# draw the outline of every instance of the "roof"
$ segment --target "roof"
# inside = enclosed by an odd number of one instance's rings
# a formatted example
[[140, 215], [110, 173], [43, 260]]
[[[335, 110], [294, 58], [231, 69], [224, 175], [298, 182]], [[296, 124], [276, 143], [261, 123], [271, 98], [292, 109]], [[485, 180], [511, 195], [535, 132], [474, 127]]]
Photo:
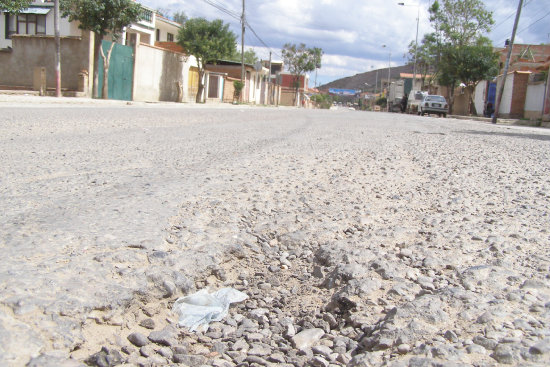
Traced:
[[31, 7], [24, 9], [23, 9], [19, 12], [22, 14], [33, 14], [44, 15], [49, 13], [52, 9], [52, 7], [45, 7], [31, 6]]
[[158, 13], [156, 13], [156, 17], [158, 21], [159, 20], [177, 27], [181, 28], [182, 26], [183, 25], [179, 23], [165, 17]]
[[[400, 78], [404, 78], [406, 79], [411, 78], [411, 80], [414, 76], [414, 74], [412, 73], [400, 73]], [[430, 76], [432, 75], [426, 75], [423, 77], [428, 78], [432, 77]], [[416, 74], [417, 78], [422, 75], [419, 73]]]
[[[238, 65], [239, 67], [241, 64], [241, 62], [226, 60], [216, 60], [216, 65], [234, 66]], [[246, 63], [243, 65], [254, 68], [254, 65]]]

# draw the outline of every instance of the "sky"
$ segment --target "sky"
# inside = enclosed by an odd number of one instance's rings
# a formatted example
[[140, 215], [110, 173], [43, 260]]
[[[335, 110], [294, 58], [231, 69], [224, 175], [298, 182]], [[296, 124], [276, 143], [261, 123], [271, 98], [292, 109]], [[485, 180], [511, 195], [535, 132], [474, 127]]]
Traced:
[[[404, 65], [407, 60], [405, 56], [408, 44], [416, 39], [417, 15], [419, 13], [419, 43], [424, 35], [432, 30], [428, 18], [428, 9], [433, 0], [336, 0], [245, 0], [245, 17], [253, 32], [247, 28], [245, 34], [245, 50], [252, 48], [261, 59], [269, 59], [270, 50], [274, 61], [282, 61], [281, 48], [287, 43], [299, 44], [304, 43], [308, 47], [319, 47], [323, 49], [322, 68], [310, 75], [310, 86], [321, 85], [337, 79], [385, 67]], [[202, 17], [210, 20], [222, 19], [238, 37], [238, 48], [240, 49], [241, 26], [239, 18], [242, 11], [242, 0], [137, 0], [154, 9], [161, 9], [169, 15], [182, 10], [189, 18]], [[515, 43], [535, 44], [550, 43], [550, 0], [524, 0]], [[495, 46], [503, 46], [506, 39], [511, 37], [518, 0], [484, 0], [486, 9], [492, 11], [495, 24], [488, 36]], [[404, 2], [407, 6], [400, 6], [397, 2]], [[222, 7], [223, 11], [210, 4]]]

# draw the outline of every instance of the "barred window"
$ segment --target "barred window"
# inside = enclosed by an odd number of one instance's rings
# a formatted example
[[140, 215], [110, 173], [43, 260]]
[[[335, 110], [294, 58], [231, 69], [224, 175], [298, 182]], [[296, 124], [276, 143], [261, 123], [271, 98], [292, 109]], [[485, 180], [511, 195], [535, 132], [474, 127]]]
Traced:
[[28, 14], [23, 14], [15, 15], [5, 14], [6, 25], [5, 38], [10, 39], [13, 34], [18, 34], [37, 35], [46, 34], [46, 15]]

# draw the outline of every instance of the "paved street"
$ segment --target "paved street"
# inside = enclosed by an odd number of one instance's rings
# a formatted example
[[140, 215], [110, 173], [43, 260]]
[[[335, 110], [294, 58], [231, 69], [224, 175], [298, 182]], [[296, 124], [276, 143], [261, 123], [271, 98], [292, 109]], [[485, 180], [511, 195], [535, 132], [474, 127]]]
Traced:
[[[182, 106], [174, 104], [30, 104], [0, 101], [0, 247], [4, 259], [0, 264], [0, 365], [21, 367], [34, 357], [36, 365], [78, 364], [104, 346], [116, 351], [127, 364], [177, 362], [175, 355], [201, 356], [201, 364], [220, 365], [211, 361], [216, 339], [212, 333], [206, 340], [174, 334], [169, 344], [151, 341], [149, 353], [126, 339], [129, 334], [165, 330], [170, 323], [169, 305], [180, 296], [204, 287], [234, 286], [250, 294], [251, 302], [231, 312], [234, 325], [218, 326], [227, 332], [215, 357], [233, 367], [241, 361], [273, 363], [303, 365], [320, 358], [335, 365], [404, 363], [423, 358], [438, 361], [547, 365], [550, 361], [550, 130], [492, 125], [473, 121], [344, 110], [331, 111], [221, 106]], [[296, 330], [321, 329], [327, 333], [319, 339], [330, 350], [324, 355], [317, 349], [300, 355], [287, 327], [290, 322]], [[268, 321], [260, 321], [248, 315], [256, 309], [267, 309]], [[250, 354], [255, 342], [262, 344], [266, 354]], [[154, 328], [140, 326], [144, 317], [156, 321]], [[253, 326], [241, 330], [243, 316]], [[177, 344], [193, 345], [182, 354]], [[278, 362], [266, 356], [284, 354]], [[340, 336], [346, 340], [338, 349]]]

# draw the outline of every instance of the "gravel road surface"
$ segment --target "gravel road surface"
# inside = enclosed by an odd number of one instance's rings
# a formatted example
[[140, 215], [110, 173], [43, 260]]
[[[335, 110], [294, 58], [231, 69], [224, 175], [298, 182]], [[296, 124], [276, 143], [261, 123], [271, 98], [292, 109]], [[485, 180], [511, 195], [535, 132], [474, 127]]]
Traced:
[[[550, 365], [550, 131], [540, 129], [490, 125], [473, 121], [342, 110], [332, 111], [221, 106], [62, 104], [0, 103], [0, 251], [0, 366], [115, 366], [202, 366], [331, 366]], [[203, 288], [234, 287], [248, 294], [249, 300], [233, 305], [227, 318], [197, 333], [176, 326], [177, 318], [170, 309], [176, 298]]]

